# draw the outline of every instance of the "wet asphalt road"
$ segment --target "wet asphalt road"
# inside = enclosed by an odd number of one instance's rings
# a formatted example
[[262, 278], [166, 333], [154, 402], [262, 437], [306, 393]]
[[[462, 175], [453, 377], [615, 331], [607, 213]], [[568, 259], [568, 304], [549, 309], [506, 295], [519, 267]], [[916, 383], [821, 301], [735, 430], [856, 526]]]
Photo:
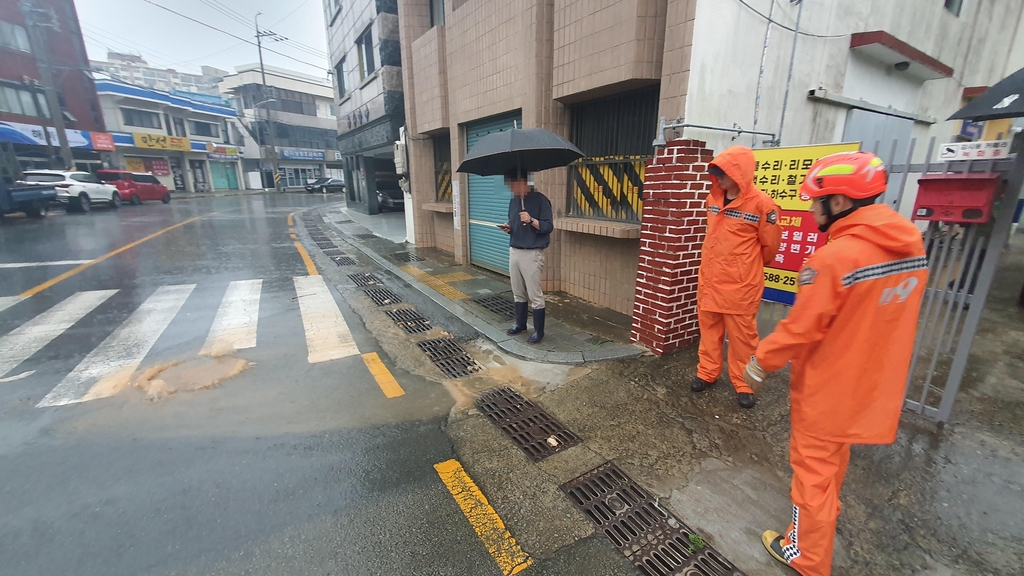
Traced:
[[[0, 311], [0, 339], [83, 291], [116, 291], [27, 357], [0, 375], [0, 425], [0, 575], [327, 574], [501, 574], [432, 466], [455, 456], [442, 426], [453, 401], [440, 385], [395, 372], [406, 396], [387, 399], [358, 355], [310, 364], [293, 277], [308, 274], [288, 233], [287, 213], [335, 200], [301, 195], [193, 199], [77, 214], [54, 214], [42, 222], [15, 218], [0, 226], [0, 263], [91, 260], [172, 225], [202, 216], [79, 272]], [[251, 364], [239, 375], [213, 388], [181, 392], [154, 402], [134, 387], [105, 398], [40, 409], [37, 405], [163, 286], [195, 285], [145, 355], [140, 368], [196, 359], [230, 282], [261, 279], [256, 345], [232, 355]], [[75, 267], [70, 265], [0, 268], [0, 298], [18, 295]], [[344, 301], [337, 302], [361, 353], [380, 351], [379, 345]], [[24, 352], [19, 341], [7, 339], [0, 360]]]

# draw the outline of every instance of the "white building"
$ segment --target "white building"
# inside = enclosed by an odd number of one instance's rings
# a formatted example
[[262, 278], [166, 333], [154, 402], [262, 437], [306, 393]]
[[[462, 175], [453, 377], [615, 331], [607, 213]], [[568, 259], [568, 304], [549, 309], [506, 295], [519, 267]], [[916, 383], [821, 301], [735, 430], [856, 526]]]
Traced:
[[[341, 160], [337, 150], [337, 118], [335, 114], [334, 93], [329, 80], [272, 66], [265, 66], [266, 82], [264, 87], [259, 63], [236, 67], [236, 73], [226, 75], [219, 85], [220, 92], [232, 101], [243, 129], [245, 143], [244, 167], [250, 187], [273, 187], [270, 151], [269, 147], [276, 144], [282, 184], [288, 187], [299, 187], [314, 179], [324, 176], [342, 178]], [[261, 186], [259, 177], [261, 161], [264, 169]], [[273, 126], [273, 138], [268, 131], [268, 123]]]
[[204, 94], [214, 96], [219, 95], [217, 84], [229, 72], [205, 65], [201, 67], [202, 74], [193, 74], [181, 72], [175, 70], [152, 67], [139, 55], [108, 51], [107, 61], [90, 61], [90, 67], [95, 71], [104, 73], [114, 79], [127, 83], [169, 92], [183, 92]]
[[235, 109], [183, 98], [169, 93], [132, 85], [114, 80], [97, 79], [96, 87], [105, 123], [113, 138], [116, 149], [112, 157], [115, 167], [131, 171], [152, 173], [171, 190], [197, 192], [221, 189], [240, 189], [242, 180], [240, 165], [241, 151], [241, 136], [234, 124]]

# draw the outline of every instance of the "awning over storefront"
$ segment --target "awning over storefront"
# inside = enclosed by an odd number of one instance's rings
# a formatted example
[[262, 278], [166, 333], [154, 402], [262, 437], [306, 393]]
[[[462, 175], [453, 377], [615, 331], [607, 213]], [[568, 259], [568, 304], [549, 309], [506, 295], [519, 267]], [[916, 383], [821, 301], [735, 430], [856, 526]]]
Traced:
[[[11, 122], [0, 122], [0, 140], [17, 144], [47, 146], [46, 132], [49, 132], [50, 143], [57, 147], [59, 139], [55, 128]], [[94, 132], [66, 129], [65, 133], [70, 147], [89, 150], [108, 151], [113, 151], [115, 142], [111, 134], [100, 132]]]

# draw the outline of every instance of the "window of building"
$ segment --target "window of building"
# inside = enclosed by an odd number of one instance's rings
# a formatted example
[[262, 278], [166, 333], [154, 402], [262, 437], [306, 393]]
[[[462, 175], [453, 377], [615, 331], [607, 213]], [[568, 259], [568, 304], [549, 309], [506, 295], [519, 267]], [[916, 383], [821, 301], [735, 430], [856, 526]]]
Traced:
[[122, 108], [122, 115], [125, 126], [129, 126], [158, 129], [162, 128], [159, 114], [152, 112], [143, 110], [128, 108]]
[[342, 58], [335, 67], [335, 73], [338, 89], [338, 98], [344, 98], [347, 92], [345, 82], [345, 58]]
[[187, 137], [185, 122], [182, 118], [173, 118], [175, 136], [182, 137]]
[[29, 53], [31, 50], [26, 29], [21, 26], [7, 22], [0, 21], [0, 46]]
[[165, 113], [164, 116], [164, 123], [166, 131], [169, 136], [173, 136], [172, 125], [171, 120], [169, 115]]
[[29, 116], [47, 118], [49, 117], [48, 110], [41, 95], [31, 91], [5, 86], [0, 86], [0, 112]]
[[196, 136], [219, 138], [220, 134], [219, 126], [217, 124], [199, 121], [190, 121], [191, 134]]
[[430, 0], [430, 27], [439, 26], [443, 26], [445, 22], [444, 19], [444, 0]]
[[951, 13], [955, 16], [959, 17], [962, 8], [963, 0], [945, 0], [944, 5], [945, 9]]
[[375, 69], [373, 53], [372, 30], [372, 25], [356, 39], [356, 46], [359, 58], [360, 74], [360, 79], [364, 80], [372, 74]]

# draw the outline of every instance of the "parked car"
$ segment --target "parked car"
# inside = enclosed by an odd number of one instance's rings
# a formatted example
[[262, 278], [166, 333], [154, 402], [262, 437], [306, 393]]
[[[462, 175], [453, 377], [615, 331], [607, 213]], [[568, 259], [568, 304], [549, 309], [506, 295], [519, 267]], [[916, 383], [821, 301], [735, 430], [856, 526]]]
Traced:
[[159, 200], [166, 204], [170, 202], [171, 198], [170, 190], [154, 176], [148, 173], [139, 173], [117, 170], [98, 170], [96, 174], [99, 179], [116, 187], [122, 199], [128, 200], [132, 205], [139, 205], [142, 201]]
[[334, 178], [319, 178], [307, 184], [305, 188], [308, 193], [319, 192], [319, 193], [332, 192], [343, 193], [345, 188], [343, 180]]
[[116, 187], [104, 183], [95, 175], [87, 172], [46, 170], [25, 171], [21, 180], [28, 183], [49, 184], [56, 188], [57, 196], [56, 201], [67, 206], [69, 211], [85, 213], [89, 211], [93, 203], [102, 202], [115, 209], [119, 206], [121, 198]]
[[31, 184], [20, 182], [9, 185], [0, 177], [0, 220], [6, 214], [17, 212], [23, 212], [31, 218], [43, 218], [47, 215], [49, 203], [57, 200], [56, 188], [52, 185], [46, 184]]
[[382, 179], [376, 181], [378, 201], [378, 205], [381, 210], [404, 210], [404, 196], [398, 180], [386, 179]]

